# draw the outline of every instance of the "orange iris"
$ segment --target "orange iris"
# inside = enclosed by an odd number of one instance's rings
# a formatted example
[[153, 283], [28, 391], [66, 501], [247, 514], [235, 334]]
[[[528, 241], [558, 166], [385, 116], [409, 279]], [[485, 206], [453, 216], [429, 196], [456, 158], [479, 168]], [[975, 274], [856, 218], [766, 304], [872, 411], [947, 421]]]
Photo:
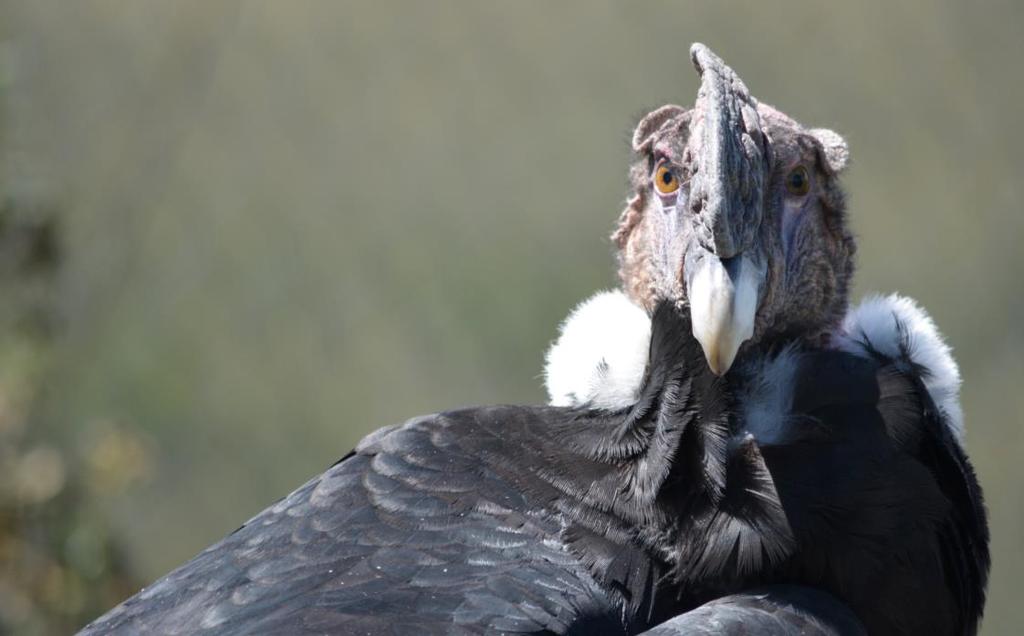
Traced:
[[660, 164], [657, 169], [654, 178], [655, 187], [663, 194], [670, 194], [676, 192], [679, 187], [678, 179], [666, 164]]

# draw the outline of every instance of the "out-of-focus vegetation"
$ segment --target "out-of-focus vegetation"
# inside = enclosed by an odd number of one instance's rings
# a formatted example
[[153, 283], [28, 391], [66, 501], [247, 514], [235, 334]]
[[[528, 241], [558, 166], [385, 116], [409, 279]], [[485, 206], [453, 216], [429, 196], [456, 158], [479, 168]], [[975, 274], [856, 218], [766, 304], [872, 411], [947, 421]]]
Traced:
[[847, 136], [855, 161], [846, 178], [861, 249], [857, 292], [899, 290], [923, 301], [948, 336], [963, 367], [969, 448], [988, 496], [996, 556], [984, 633], [1017, 633], [1022, 614], [1017, 579], [1023, 576], [1024, 334], [1023, 258], [1024, 138], [1019, 112], [1024, 99], [1024, 5], [1018, 2], [670, 3], [478, 3], [93, 2], [47, 3], [22, 1], [0, 7], [0, 170], [5, 218], [59, 219], [60, 267], [1, 283], [0, 312], [0, 332], [0, 630], [61, 634], [143, 581], [161, 575], [345, 453], [365, 432], [413, 415], [468, 403], [541, 401], [540, 359], [558, 321], [575, 301], [615, 282], [608, 235], [622, 202], [630, 125], [648, 109], [669, 101], [692, 102], [697, 84], [686, 55], [690, 41], [706, 41], [739, 71], [757, 96], [809, 124], [831, 126]]
[[110, 525], [96, 504], [120, 493], [144, 476], [147, 469], [146, 451], [135, 433], [107, 425], [77, 432], [77, 445], [39, 437], [34, 429], [34, 413], [51, 359], [51, 338], [60, 325], [54, 312], [54, 275], [59, 264], [58, 221], [55, 211], [0, 190], [0, 338], [0, 633], [48, 634], [69, 632], [139, 587], [117, 541], [110, 535]]
[[0, 160], [5, 168], [0, 178], [0, 633], [33, 634], [69, 633], [138, 588], [139, 581], [99, 504], [143, 482], [149, 471], [146, 445], [136, 431], [107, 422], [92, 422], [58, 439], [38, 430], [38, 408], [45, 398], [45, 381], [53, 362], [53, 342], [62, 327], [57, 300], [57, 278], [63, 262], [60, 213], [43, 191], [32, 191], [24, 158], [8, 142], [12, 136], [7, 109], [11, 102], [8, 49], [0, 49]]

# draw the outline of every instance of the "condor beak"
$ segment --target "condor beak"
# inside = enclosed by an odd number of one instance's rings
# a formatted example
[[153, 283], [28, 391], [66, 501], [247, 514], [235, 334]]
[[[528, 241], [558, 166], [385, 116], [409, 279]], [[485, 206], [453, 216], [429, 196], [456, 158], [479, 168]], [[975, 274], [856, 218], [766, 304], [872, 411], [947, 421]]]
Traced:
[[725, 374], [732, 365], [742, 344], [753, 336], [756, 312], [761, 289], [765, 273], [751, 259], [741, 255], [723, 261], [708, 252], [696, 265], [688, 286], [693, 334], [700, 344], [712, 372], [720, 376]]
[[702, 346], [710, 368], [717, 375], [724, 375], [733, 363], [742, 343], [753, 336], [756, 311], [767, 271], [756, 247], [763, 214], [765, 183], [768, 177], [769, 150], [757, 110], [757, 103], [735, 72], [705, 46], [695, 43], [691, 49], [691, 58], [701, 77], [690, 140], [692, 155], [690, 203], [695, 239], [688, 249], [684, 267], [694, 335]]

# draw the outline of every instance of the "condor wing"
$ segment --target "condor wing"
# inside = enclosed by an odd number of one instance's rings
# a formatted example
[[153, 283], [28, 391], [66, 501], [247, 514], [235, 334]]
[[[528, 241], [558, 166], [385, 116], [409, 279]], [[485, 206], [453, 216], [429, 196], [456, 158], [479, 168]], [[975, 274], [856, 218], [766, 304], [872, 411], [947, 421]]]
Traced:
[[556, 516], [539, 513], [523, 496], [529, 484], [512, 485], [477, 457], [523, 447], [522, 440], [507, 442], [488, 432], [487, 420], [513, 437], [522, 429], [509, 420], [551, 416], [552, 410], [508, 407], [425, 417], [369, 436], [357, 450], [173, 572], [143, 590], [85, 628], [81, 634], [293, 634], [561, 633], [586, 626], [585, 633], [622, 633], [620, 613], [560, 542]]

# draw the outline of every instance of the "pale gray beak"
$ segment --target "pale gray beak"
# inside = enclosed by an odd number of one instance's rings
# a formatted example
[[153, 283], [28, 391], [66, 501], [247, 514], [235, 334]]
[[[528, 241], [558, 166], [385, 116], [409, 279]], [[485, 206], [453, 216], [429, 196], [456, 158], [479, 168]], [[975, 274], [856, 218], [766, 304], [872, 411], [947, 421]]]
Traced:
[[733, 363], [742, 344], [753, 336], [756, 313], [765, 272], [745, 256], [739, 256], [723, 261], [713, 255], [709, 254], [696, 265], [688, 286], [693, 334], [702, 347], [710, 369], [717, 375], [724, 375]]
[[722, 375], [731, 367], [742, 344], [753, 336], [757, 309], [766, 273], [762, 258], [758, 257], [757, 243], [764, 207], [764, 189], [769, 161], [767, 140], [762, 132], [756, 102], [738, 76], [704, 45], [696, 44], [691, 49], [691, 59], [701, 75], [701, 85], [694, 111], [691, 195], [695, 239], [688, 248], [685, 273], [694, 335], [702, 346], [710, 368], [715, 374]]

